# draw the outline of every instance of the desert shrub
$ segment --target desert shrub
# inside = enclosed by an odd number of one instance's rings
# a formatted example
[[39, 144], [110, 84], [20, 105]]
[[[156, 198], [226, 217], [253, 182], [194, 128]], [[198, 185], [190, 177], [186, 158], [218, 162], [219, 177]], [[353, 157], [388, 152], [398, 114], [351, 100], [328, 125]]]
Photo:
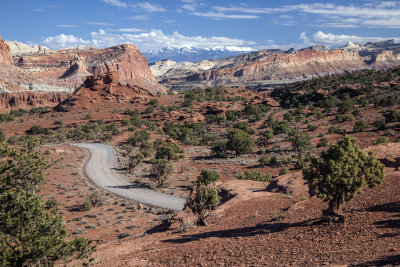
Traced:
[[381, 136], [379, 136], [376, 141], [376, 144], [382, 144], [387, 143], [387, 141], [385, 137]]
[[154, 107], [158, 106], [159, 102], [157, 101], [159, 100], [154, 98], [150, 100], [148, 104], [152, 106], [156, 106]]
[[90, 211], [92, 208], [92, 204], [89, 198], [85, 198], [85, 200], [84, 200], [82, 209], [85, 211]]
[[241, 115], [240, 111], [232, 110], [228, 110], [226, 113], [226, 120], [231, 121], [235, 121], [239, 119], [240, 117], [240, 113]]
[[9, 121], [11, 121], [15, 120], [15, 116], [10, 114], [0, 114], [0, 122]]
[[356, 132], [361, 132], [368, 128], [368, 124], [362, 119], [358, 120], [357, 120], [355, 124], [353, 129], [355, 133]]
[[128, 171], [131, 173], [135, 167], [141, 163], [144, 159], [144, 155], [141, 153], [137, 153], [139, 154], [129, 156], [127, 166]]
[[155, 111], [154, 106], [148, 106], [144, 111], [144, 113], [149, 114], [154, 113], [154, 109]]
[[220, 177], [214, 172], [208, 172], [205, 179], [203, 172], [194, 183], [191, 190], [190, 194], [186, 202], [186, 206], [190, 208], [194, 214], [196, 214], [199, 220], [202, 225], [207, 225], [207, 219], [209, 216], [211, 211], [217, 207], [221, 200], [221, 197], [219, 196], [220, 190], [214, 186], [214, 182]]
[[254, 141], [248, 133], [242, 130], [233, 128], [235, 129], [229, 129], [228, 132], [228, 140], [226, 144], [226, 149], [234, 151], [236, 156], [240, 156], [240, 155], [253, 152]]
[[319, 141], [316, 147], [318, 148], [325, 147], [328, 145], [328, 139], [324, 137], [322, 137]]
[[264, 174], [260, 171], [259, 170], [249, 171], [246, 170], [243, 174], [241, 173], [240, 173], [235, 176], [239, 179], [244, 180], [251, 180], [256, 181], [269, 182], [272, 180], [272, 176], [268, 173]]
[[101, 207], [104, 203], [104, 199], [102, 195], [99, 191], [95, 191], [93, 192], [87, 196], [87, 200], [88, 198], [90, 202], [93, 207]]
[[0, 127], [0, 142], [4, 142], [6, 139], [5, 135], [4, 134], [2, 129]]
[[227, 149], [227, 142], [221, 141], [216, 141], [211, 144], [211, 150], [214, 157], [219, 158], [225, 158], [228, 156]]
[[325, 117], [325, 116], [322, 112], [317, 109], [315, 109], [312, 111], [312, 115], [316, 117], [317, 119], [321, 119]]
[[287, 121], [274, 121], [271, 126], [273, 130], [274, 134], [278, 134], [285, 133], [288, 131], [289, 125]]
[[205, 169], [202, 169], [200, 174], [197, 178], [196, 184], [204, 184], [206, 185], [214, 183], [218, 181], [220, 177], [218, 173], [214, 171]]
[[52, 132], [51, 129], [44, 128], [38, 125], [35, 125], [33, 126], [28, 130], [25, 132], [29, 135], [35, 135], [46, 134], [50, 134]]
[[310, 151], [313, 147], [311, 141], [310, 143], [311, 138], [307, 132], [303, 131], [298, 128], [294, 128], [288, 132], [289, 141], [292, 143], [293, 149], [297, 152], [300, 157], [307, 151]]
[[173, 167], [172, 163], [168, 160], [164, 159], [154, 159], [152, 162], [152, 173], [154, 174], [156, 185], [157, 187], [161, 187], [165, 186], [167, 181], [169, 177], [172, 173], [173, 171]]
[[205, 120], [207, 124], [221, 124], [225, 122], [226, 121], [226, 117], [223, 115], [219, 115], [209, 114], [205, 116]]
[[288, 121], [289, 122], [293, 121], [294, 120], [294, 116], [292, 112], [288, 112], [284, 114], [284, 120]]
[[258, 161], [261, 166], [268, 166], [270, 162], [270, 159], [268, 155], [262, 155], [259, 159]]
[[178, 144], [170, 142], [166, 142], [162, 140], [158, 139], [154, 144], [156, 152], [155, 158], [158, 159], [177, 160], [184, 157], [183, 153], [184, 151]]
[[127, 141], [130, 145], [135, 146], [143, 143], [148, 141], [150, 138], [150, 134], [148, 131], [144, 130], [140, 130], [140, 131], [135, 132], [131, 135]]
[[290, 173], [290, 171], [288, 167], [284, 167], [284, 169], [283, 167], [279, 173], [279, 175], [285, 175]]
[[328, 129], [329, 134], [330, 133], [345, 134], [346, 132], [346, 130], [337, 125], [335, 126], [333, 126]]
[[180, 141], [185, 144], [190, 145], [197, 145], [202, 141], [199, 139], [203, 138], [207, 131], [206, 130], [204, 124], [200, 123], [196, 123], [192, 122], [192, 123], [179, 124], [169, 123], [165, 123], [163, 128], [164, 132], [174, 139]]
[[248, 122], [237, 122], [237, 123], [233, 125], [233, 128], [239, 129], [251, 135], [255, 134], [256, 132], [256, 130], [250, 127], [250, 126]]
[[384, 115], [386, 120], [389, 122], [395, 122], [400, 120], [400, 113], [397, 109], [393, 109], [391, 110], [390, 110]]
[[153, 144], [149, 141], [144, 141], [146, 142], [141, 143], [139, 149], [140, 147], [139, 151], [144, 157], [148, 157], [152, 155], [155, 152]]
[[375, 128], [377, 131], [384, 130], [386, 129], [386, 125], [387, 123], [385, 118], [381, 119], [378, 119], [378, 120], [374, 122]]

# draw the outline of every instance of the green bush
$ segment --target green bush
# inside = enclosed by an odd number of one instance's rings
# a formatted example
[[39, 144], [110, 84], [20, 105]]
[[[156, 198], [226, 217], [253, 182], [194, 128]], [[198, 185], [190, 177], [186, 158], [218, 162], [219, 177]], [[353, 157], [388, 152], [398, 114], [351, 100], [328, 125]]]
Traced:
[[239, 156], [243, 154], [252, 153], [253, 151], [254, 141], [248, 133], [242, 130], [233, 128], [235, 129], [229, 129], [228, 132], [228, 140], [226, 144], [226, 149], [234, 151], [236, 156]]
[[157, 187], [161, 187], [165, 186], [167, 181], [169, 177], [173, 171], [173, 167], [172, 163], [168, 160], [164, 159], [154, 159], [152, 162], [152, 173], [154, 174], [155, 178], [156, 185]]
[[322, 137], [319, 141], [316, 147], [318, 148], [325, 147], [328, 145], [328, 139], [324, 137]]
[[243, 180], [250, 180], [257, 181], [268, 182], [272, 181], [272, 176], [268, 173], [264, 174], [260, 171], [259, 170], [249, 171], [246, 170], [243, 175], [240, 173], [236, 175], [237, 178]]
[[141, 144], [148, 141], [150, 138], [150, 134], [148, 131], [144, 130], [140, 130], [132, 134], [128, 140], [127, 141], [130, 145], [135, 146]]
[[356, 122], [353, 129], [355, 133], [356, 132], [361, 132], [368, 128], [368, 124], [362, 119], [361, 119], [357, 121]]
[[166, 142], [159, 139], [154, 143], [156, 152], [155, 159], [177, 160], [184, 157], [183, 153], [184, 151], [183, 149], [178, 146], [180, 145], [170, 142]]
[[290, 171], [288, 167], [284, 167], [284, 169], [283, 167], [279, 173], [279, 175], [285, 175], [290, 173]]
[[225, 158], [228, 156], [227, 151], [227, 146], [226, 148], [227, 142], [219, 141], [215, 141], [217, 142], [213, 142], [211, 146], [211, 150], [213, 154], [214, 157], [219, 158]]

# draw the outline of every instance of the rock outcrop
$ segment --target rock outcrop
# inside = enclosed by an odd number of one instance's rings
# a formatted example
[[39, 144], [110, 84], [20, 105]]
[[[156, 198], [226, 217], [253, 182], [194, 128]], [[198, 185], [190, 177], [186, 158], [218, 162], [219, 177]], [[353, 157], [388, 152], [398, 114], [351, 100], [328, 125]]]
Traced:
[[12, 56], [16, 56], [33, 55], [51, 53], [51, 49], [45, 46], [38, 45], [30, 46], [26, 44], [20, 42], [14, 41], [5, 41], [6, 44], [10, 47], [12, 54]]
[[0, 37], [0, 64], [4, 64], [8, 65], [12, 63], [12, 60], [11, 51], [8, 45], [2, 40], [1, 35]]
[[82, 108], [87, 109], [91, 107], [94, 108], [98, 108], [99, 104], [107, 102], [110, 103], [130, 103], [148, 98], [154, 96], [153, 92], [141, 87], [124, 82], [124, 79], [120, 79], [120, 76], [118, 72], [114, 71], [115, 72], [108, 72], [103, 74], [87, 77], [82, 86], [75, 90], [73, 94], [64, 101], [55, 107], [54, 110], [63, 112], [67, 112], [73, 109]]
[[350, 43], [340, 49], [331, 49], [320, 45], [300, 50], [291, 49], [285, 52], [280, 50], [264, 50], [218, 60], [204, 61], [196, 63], [184, 62], [178, 63], [167, 60], [154, 63], [150, 67], [160, 82], [171, 88], [179, 90], [190, 89], [198, 87], [229, 85], [252, 87], [264, 87], [327, 75], [368, 68], [382, 69], [396, 66], [400, 64], [400, 45], [390, 41], [362, 45]]
[[112, 71], [118, 72], [120, 80], [133, 86], [138, 86], [154, 93], [160, 92], [165, 94], [166, 88], [158, 83], [149, 68], [147, 60], [141, 53], [137, 46], [130, 44], [125, 44], [103, 49], [66, 49], [40, 55], [32, 55], [28, 56], [14, 57], [14, 61], [15, 65], [35, 73], [39, 77], [53, 84], [70, 88], [76, 88], [80, 86], [87, 76], [94, 74], [97, 75]]
[[9, 112], [10, 110], [22, 108], [23, 109], [30, 109], [35, 107], [50, 106], [54, 106], [60, 103], [69, 97], [72, 94], [68, 92], [62, 92], [64, 91], [59, 92], [53, 91], [55, 92], [14, 92], [12, 93], [8, 92], [4, 92], [0, 93], [0, 112]]

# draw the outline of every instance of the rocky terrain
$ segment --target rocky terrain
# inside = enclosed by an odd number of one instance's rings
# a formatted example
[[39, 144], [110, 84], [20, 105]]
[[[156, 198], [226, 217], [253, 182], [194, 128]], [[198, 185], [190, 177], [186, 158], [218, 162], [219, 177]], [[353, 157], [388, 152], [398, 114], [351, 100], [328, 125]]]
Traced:
[[111, 71], [116, 72], [119, 80], [122, 84], [127, 84], [133, 88], [139, 88], [152, 94], [166, 92], [166, 88], [158, 83], [148, 67], [146, 59], [136, 46], [127, 44], [103, 49], [96, 49], [92, 47], [81, 47], [59, 50], [53, 50], [40, 46], [31, 47], [23, 43], [4, 41], [0, 40], [0, 102], [2, 111], [18, 108], [25, 108], [39, 106], [52, 106], [63, 101], [90, 76], [104, 74]]
[[[399, 232], [400, 158], [400, 112], [399, 108], [400, 84], [400, 68], [395, 68], [385, 71], [364, 70], [294, 83], [271, 91], [256, 92], [238, 88], [225, 87], [174, 94], [157, 94], [123, 83], [115, 71], [89, 77], [73, 95], [55, 108], [38, 112], [28, 111], [2, 115], [0, 127], [8, 142], [16, 146], [22, 141], [37, 137], [44, 145], [36, 149], [44, 152], [46, 160], [62, 158], [60, 162], [46, 170], [46, 179], [40, 194], [44, 200], [56, 200], [66, 228], [70, 235], [88, 237], [96, 243], [95, 266], [216, 266], [221, 265], [244, 266], [330, 266], [338, 265], [363, 266], [399, 265]], [[385, 166], [385, 179], [379, 186], [369, 189], [345, 205], [345, 223], [330, 223], [321, 221], [322, 210], [328, 205], [310, 191], [297, 163], [298, 157], [288, 134], [297, 128], [309, 135], [311, 146], [307, 153], [318, 155], [347, 134], [358, 139], [359, 146], [365, 151], [372, 151]], [[216, 185], [221, 191], [222, 203], [211, 212], [207, 226], [200, 226], [189, 209], [176, 213], [127, 200], [95, 187], [84, 174], [83, 167], [90, 155], [84, 150], [69, 144], [78, 142], [104, 142], [116, 148], [118, 159], [116, 171], [128, 176], [132, 187], [145, 187], [185, 198], [202, 169], [217, 171], [220, 177]], [[157, 140], [177, 145], [184, 150], [181, 157], [170, 160], [173, 169], [165, 186], [156, 188], [152, 167]], [[236, 155], [230, 150], [220, 157], [215, 152], [215, 145], [228, 139], [228, 130], [234, 128], [247, 130], [254, 143], [252, 152]], [[244, 179], [242, 175], [247, 172], [269, 175], [270, 179], [262, 181]], [[130, 158], [143, 152], [143, 159], [129, 173], [127, 165]], [[101, 204], [85, 209], [83, 201], [94, 196], [101, 198]], [[148, 141], [135, 141], [133, 137], [148, 132]], [[82, 261], [68, 263], [69, 266], [81, 266]]]
[[135, 45], [127, 44], [122, 45], [103, 49], [82, 49], [77, 48], [54, 51], [49, 54], [47, 53], [39, 55], [25, 56], [18, 56], [14, 57], [14, 64], [23, 69], [28, 70], [34, 73], [39, 77], [56, 84], [71, 88], [77, 88], [85, 79], [89, 75], [96, 75], [111, 71], [119, 72], [119, 76], [122, 81], [145, 88], [154, 92], [165, 92], [165, 87], [159, 85], [150, 71], [147, 65], [147, 59], [143, 57], [139, 49]]
[[384, 69], [400, 65], [400, 44], [395, 44], [393, 40], [376, 43], [369, 43], [362, 45], [350, 43], [343, 48], [333, 50], [323, 46], [315, 46], [299, 50], [291, 49], [287, 51], [275, 50], [264, 50], [217, 60], [203, 61], [197, 63], [183, 62], [178, 63], [173, 61], [167, 60], [152, 63], [150, 68], [160, 82], [168, 87], [179, 90], [185, 90], [199, 87], [201, 88], [225, 85], [230, 86], [246, 86], [251, 89], [260, 89], [268, 87], [326, 75], [341, 73], [362, 69]]
[[118, 72], [108, 72], [103, 74], [87, 77], [83, 84], [83, 85], [76, 89], [72, 95], [55, 107], [55, 110], [60, 111], [70, 111], [73, 109], [86, 109], [97, 108], [101, 104], [106, 101], [122, 103], [123, 102], [129, 103], [142, 102], [150, 97], [155, 95], [150, 91], [134, 85], [123, 83], [120, 81]]

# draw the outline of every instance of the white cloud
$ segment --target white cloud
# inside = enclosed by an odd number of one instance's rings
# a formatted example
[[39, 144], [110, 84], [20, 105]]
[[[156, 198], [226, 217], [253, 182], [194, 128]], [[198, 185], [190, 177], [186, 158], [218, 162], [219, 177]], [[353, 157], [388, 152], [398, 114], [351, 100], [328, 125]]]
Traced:
[[330, 33], [325, 33], [321, 31], [317, 31], [313, 36], [313, 40], [318, 43], [324, 44], [330, 46], [335, 46], [344, 45], [349, 42], [358, 43], [363, 44], [369, 42], [377, 42], [384, 41], [389, 39], [393, 39], [397, 42], [399, 42], [400, 38], [394, 37], [395, 38], [377, 37], [364, 37], [353, 35], [337, 35]]
[[196, 12], [190, 13], [197, 16], [207, 17], [215, 19], [258, 19], [259, 17], [260, 16], [252, 15], [233, 14], [227, 14], [220, 12], [214, 12], [210, 11], [212, 12]]
[[71, 35], [66, 35], [62, 34], [45, 38], [41, 43], [53, 49], [57, 49], [80, 45], [93, 45], [100, 48], [127, 43], [132, 43], [138, 45], [139, 48], [144, 51], [149, 50], [158, 50], [162, 48], [172, 46], [181, 48], [184, 47], [191, 47], [208, 48], [226, 46], [233, 47], [231, 46], [244, 47], [242, 48], [255, 45], [255, 42], [225, 37], [214, 36], [210, 37], [196, 36], [187, 36], [180, 34], [176, 31], [171, 34], [166, 34], [161, 30], [152, 29], [151, 31], [134, 34], [130, 33], [109, 33], [103, 30], [91, 33], [91, 38], [87, 40]]
[[205, 5], [200, 1], [198, 0], [182, 0], [182, 1], [184, 4], [182, 6], [183, 9], [194, 12], [195, 11], [200, 7]]
[[37, 8], [32, 10], [35, 12], [41, 12], [45, 10], [41, 8]]
[[149, 20], [149, 16], [146, 14], [141, 15], [132, 16], [126, 17], [131, 20]]
[[228, 7], [218, 6], [211, 7], [214, 10], [227, 16], [232, 12], [240, 12], [242, 14], [265, 14], [280, 13], [297, 12], [307, 14], [317, 15], [325, 19], [319, 26], [336, 27], [340, 28], [344, 27], [349, 28], [362, 26], [369, 27], [400, 28], [400, 1], [376, 1], [367, 5], [357, 6], [353, 4], [345, 5], [338, 5], [330, 3], [320, 3], [306, 4], [288, 5], [275, 8], [255, 7], [250, 7], [247, 5], [242, 5], [236, 6], [232, 5]]
[[142, 32], [146, 31], [144, 29], [134, 28], [124, 28], [120, 29], [114, 29], [109, 31], [116, 32]]
[[160, 5], [158, 4], [152, 4], [148, 2], [139, 2], [134, 4], [128, 3], [118, 0], [101, 0], [104, 2], [112, 5], [115, 6], [123, 8], [127, 8], [129, 7], [135, 9], [139, 9], [144, 10], [144, 11], [149, 13], [156, 12], [163, 12], [167, 11]]
[[63, 24], [59, 24], [61, 25], [56, 25], [56, 27], [65, 28], [74, 28], [79, 27], [77, 25]]
[[100, 22], [88, 22], [87, 24], [99, 26], [114, 26], [115, 24], [106, 23]]
[[299, 39], [303, 41], [305, 43], [309, 43], [310, 41], [310, 39], [306, 36], [306, 32], [302, 32], [299, 37]]
[[58, 48], [63, 48], [80, 45], [88, 45], [91, 43], [90, 42], [81, 38], [76, 37], [72, 35], [69, 35], [61, 34], [59, 35], [45, 38], [42, 42], [43, 44]]
[[140, 3], [133, 4], [132, 7], [136, 9], [137, 8], [138, 8], [150, 13], [155, 12], [165, 12], [166, 10], [160, 5], [155, 5], [151, 4], [148, 2], [138, 2]]
[[126, 8], [127, 6], [127, 4], [126, 3], [119, 0], [102, 0], [103, 2], [119, 7]]

